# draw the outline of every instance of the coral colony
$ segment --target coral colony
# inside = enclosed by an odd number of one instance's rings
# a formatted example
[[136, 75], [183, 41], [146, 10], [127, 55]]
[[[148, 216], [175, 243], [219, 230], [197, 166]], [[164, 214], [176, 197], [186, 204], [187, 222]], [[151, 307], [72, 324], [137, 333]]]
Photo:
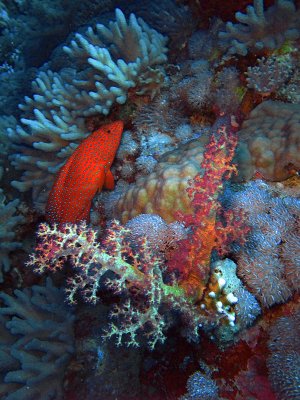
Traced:
[[6, 400], [247, 400], [295, 400], [300, 398], [299, 288], [300, 284], [300, 2], [295, 0], [192, 1], [188, 0], [104, 0], [4, 1], [0, 2], [0, 88], [0, 181], [0, 398]]

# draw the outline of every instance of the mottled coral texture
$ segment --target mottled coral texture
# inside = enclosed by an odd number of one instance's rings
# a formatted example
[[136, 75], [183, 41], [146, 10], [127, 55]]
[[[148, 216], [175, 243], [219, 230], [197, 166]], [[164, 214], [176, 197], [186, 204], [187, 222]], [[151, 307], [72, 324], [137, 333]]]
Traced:
[[295, 169], [300, 169], [300, 137], [299, 133], [300, 129], [300, 104], [292, 104], [276, 101], [269, 100], [262, 103], [255, 108], [244, 122], [239, 133], [240, 142], [237, 148], [237, 154], [236, 159], [238, 163], [239, 178], [247, 180], [254, 176], [257, 171], [260, 172], [265, 179], [273, 181], [281, 181], [289, 177], [289, 166], [293, 165]]
[[132, 13], [127, 20], [122, 11], [116, 9], [116, 21], [111, 21], [107, 27], [98, 23], [95, 28], [89, 27], [84, 34], [77, 33], [69, 45], [62, 48], [69, 55], [72, 67], [66, 67], [57, 72], [40, 70], [32, 84], [33, 98], [25, 97], [25, 104], [20, 105], [24, 115], [16, 129], [9, 129], [9, 135], [15, 151], [11, 156], [12, 165], [23, 173], [20, 181], [13, 181], [12, 185], [21, 191], [33, 190], [33, 200], [42, 204], [53, 181], [53, 175], [72, 153], [82, 139], [88, 135], [84, 117], [97, 114], [107, 114], [114, 103], [124, 104], [127, 98], [128, 90], [134, 87], [137, 94], [150, 93], [158, 88], [164, 79], [164, 74], [159, 65], [166, 61], [166, 38], [151, 28], [142, 20], [137, 18]]
[[300, 311], [298, 310], [295, 314], [285, 317], [279, 318], [271, 328], [270, 333], [270, 338], [268, 344], [271, 354], [268, 358], [267, 363], [270, 380], [274, 390], [277, 395], [278, 400], [296, 400], [300, 398]]
[[0, 309], [0, 373], [1, 377], [0, 390], [0, 397], [4, 400], [63, 400], [63, 375], [74, 351], [73, 327], [74, 317], [69, 307], [64, 304], [64, 295], [63, 290], [55, 288], [49, 277], [45, 286], [33, 286], [29, 288], [14, 291], [14, 295], [11, 296], [1, 291], [0, 296], [3, 303]]
[[288, 53], [287, 55], [277, 56], [272, 56], [267, 58], [263, 57], [257, 60], [257, 65], [248, 67], [246, 75], [247, 84], [248, 88], [252, 88], [260, 94], [264, 95], [268, 95], [275, 92], [279, 89], [282, 88], [292, 75], [295, 67], [292, 57]]
[[154, 169], [149, 175], [138, 178], [134, 184], [130, 185], [127, 191], [121, 197], [117, 203], [114, 212], [115, 217], [120, 219], [124, 223], [136, 216], [143, 213], [158, 214], [167, 222], [171, 222], [175, 220], [175, 215], [176, 211], [181, 211], [187, 213], [192, 213], [190, 200], [186, 191], [189, 179], [193, 178], [200, 171], [200, 167], [203, 157], [204, 143], [208, 140], [204, 137], [198, 141], [194, 141], [182, 146], [178, 149], [162, 157]]
[[199, 371], [197, 371], [190, 376], [187, 382], [187, 393], [183, 396], [181, 396], [179, 400], [215, 400], [218, 396], [218, 388], [216, 384], [210, 376], [207, 376]]
[[238, 274], [250, 290], [265, 308], [275, 304], [286, 302], [294, 292], [299, 290], [300, 284], [300, 244], [299, 237], [300, 225], [300, 199], [287, 196], [281, 197], [265, 183], [261, 181], [254, 181], [244, 185], [242, 190], [224, 195], [234, 209], [243, 209], [248, 214], [247, 221], [252, 229], [247, 244], [237, 252]]

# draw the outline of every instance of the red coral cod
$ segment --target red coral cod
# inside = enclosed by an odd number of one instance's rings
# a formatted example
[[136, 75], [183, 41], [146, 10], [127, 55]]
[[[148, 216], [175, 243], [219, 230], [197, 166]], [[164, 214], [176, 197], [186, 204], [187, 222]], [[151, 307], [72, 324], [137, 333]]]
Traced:
[[46, 218], [49, 223], [77, 223], [84, 220], [89, 222], [89, 215], [92, 201], [96, 193], [100, 191], [104, 188], [113, 190], [114, 186], [114, 179], [110, 168], [120, 143], [123, 130], [123, 121], [117, 121], [103, 126], [84, 139], [64, 165], [60, 170], [50, 193], [46, 207]]

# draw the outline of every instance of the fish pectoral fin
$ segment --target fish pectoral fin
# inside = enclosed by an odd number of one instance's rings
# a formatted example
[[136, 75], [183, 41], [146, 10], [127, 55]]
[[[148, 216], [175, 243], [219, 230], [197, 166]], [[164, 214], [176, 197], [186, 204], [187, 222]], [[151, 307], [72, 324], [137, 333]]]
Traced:
[[103, 187], [110, 190], [113, 190], [115, 186], [113, 174], [112, 174], [111, 170], [108, 170], [105, 175], [105, 178]]
[[97, 172], [97, 177], [94, 184], [96, 188], [95, 194], [100, 193], [103, 188], [103, 187], [105, 183], [105, 167], [103, 166], [101, 166], [99, 170]]

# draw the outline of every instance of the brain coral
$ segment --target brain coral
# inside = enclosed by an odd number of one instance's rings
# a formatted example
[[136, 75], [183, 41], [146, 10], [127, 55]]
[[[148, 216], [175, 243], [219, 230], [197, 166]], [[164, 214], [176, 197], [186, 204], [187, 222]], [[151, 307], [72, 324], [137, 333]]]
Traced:
[[239, 133], [240, 137], [240, 142], [237, 149], [237, 159], [239, 166], [239, 176], [246, 180], [252, 178], [256, 171], [260, 171], [265, 179], [273, 181], [281, 181], [285, 179], [289, 176], [289, 166], [293, 165], [296, 169], [300, 169], [300, 155], [299, 151], [300, 145], [300, 104], [293, 104], [276, 101], [268, 100], [257, 106], [250, 114], [249, 118], [243, 123], [242, 128]]
[[152, 173], [146, 176], [139, 177], [135, 183], [129, 186], [128, 190], [119, 200], [114, 211], [114, 216], [125, 223], [130, 219], [140, 214], [158, 214], [167, 222], [171, 222], [175, 220], [175, 213], [179, 210], [187, 213], [191, 212], [190, 201], [186, 192], [188, 180], [194, 177], [200, 171], [200, 167], [203, 157], [204, 144], [207, 139], [203, 136], [202, 138], [196, 141], [192, 141], [171, 152], [164, 155], [159, 161]]

